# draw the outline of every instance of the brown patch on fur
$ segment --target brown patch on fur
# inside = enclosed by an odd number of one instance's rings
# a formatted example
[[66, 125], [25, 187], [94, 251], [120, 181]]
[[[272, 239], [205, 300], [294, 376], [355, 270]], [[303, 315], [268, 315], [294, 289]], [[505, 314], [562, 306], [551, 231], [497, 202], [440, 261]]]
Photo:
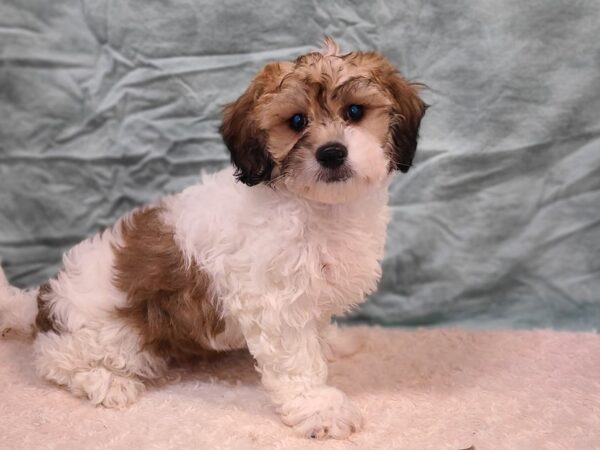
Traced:
[[53, 292], [49, 282], [46, 282], [39, 287], [37, 298], [37, 303], [38, 311], [36, 317], [35, 324], [38, 331], [43, 332], [53, 332], [57, 334], [61, 332], [54, 320], [48, 303], [49, 298]]
[[225, 330], [225, 325], [214, 305], [214, 298], [211, 292], [209, 276], [195, 263], [187, 263], [175, 241], [173, 231], [161, 220], [161, 207], [151, 207], [135, 211], [121, 224], [123, 245], [114, 246], [114, 285], [127, 294], [128, 305], [118, 310], [119, 316], [127, 321], [141, 333], [145, 349], [167, 359], [183, 361], [211, 350], [210, 339]]
[[230, 153], [232, 162], [236, 169], [235, 174], [239, 181], [251, 186], [270, 179], [273, 166], [273, 162], [267, 148], [267, 135], [259, 126], [256, 120], [255, 108], [257, 107], [257, 101], [263, 94], [276, 88], [275, 84], [281, 77], [286, 63], [273, 63], [265, 66], [255, 77], [244, 93], [235, 101], [226, 105], [223, 112], [223, 118], [220, 132]]

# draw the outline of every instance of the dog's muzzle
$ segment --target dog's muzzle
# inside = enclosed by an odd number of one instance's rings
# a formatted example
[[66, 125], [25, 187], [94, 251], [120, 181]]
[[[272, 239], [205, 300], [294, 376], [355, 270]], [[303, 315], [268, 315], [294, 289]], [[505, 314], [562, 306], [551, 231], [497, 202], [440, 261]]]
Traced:
[[339, 143], [327, 143], [318, 148], [316, 152], [316, 158], [320, 165], [328, 169], [336, 169], [343, 165], [346, 160], [348, 153], [347, 148], [343, 145]]

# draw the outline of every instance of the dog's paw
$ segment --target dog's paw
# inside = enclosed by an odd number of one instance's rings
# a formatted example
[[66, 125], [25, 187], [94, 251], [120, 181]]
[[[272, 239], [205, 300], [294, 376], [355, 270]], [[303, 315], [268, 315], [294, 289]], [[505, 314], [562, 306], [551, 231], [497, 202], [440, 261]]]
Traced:
[[137, 379], [116, 374], [104, 368], [97, 368], [90, 370], [77, 373], [73, 378], [71, 389], [77, 395], [88, 398], [93, 404], [100, 405], [109, 408], [115, 408], [119, 409], [124, 408], [135, 402], [145, 387], [143, 383]]
[[136, 401], [145, 388], [144, 384], [138, 380], [126, 377], [118, 376], [114, 376], [110, 388], [101, 403], [104, 407], [121, 409], [130, 405]]
[[344, 439], [348, 437], [354, 432], [359, 431], [362, 426], [362, 416], [359, 410], [354, 406], [343, 392], [331, 387], [321, 387], [306, 392], [285, 403], [280, 409], [282, 420], [285, 424], [293, 427], [296, 432], [308, 438], [319, 439], [333, 438], [338, 439]]

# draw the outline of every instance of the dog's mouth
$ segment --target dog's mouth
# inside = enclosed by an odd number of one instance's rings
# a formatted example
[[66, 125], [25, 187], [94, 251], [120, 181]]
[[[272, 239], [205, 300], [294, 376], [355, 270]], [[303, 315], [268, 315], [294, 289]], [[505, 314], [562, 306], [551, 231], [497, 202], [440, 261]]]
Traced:
[[348, 167], [344, 165], [340, 167], [332, 169], [322, 168], [317, 172], [316, 177], [317, 182], [334, 183], [343, 182], [353, 177], [353, 171]]

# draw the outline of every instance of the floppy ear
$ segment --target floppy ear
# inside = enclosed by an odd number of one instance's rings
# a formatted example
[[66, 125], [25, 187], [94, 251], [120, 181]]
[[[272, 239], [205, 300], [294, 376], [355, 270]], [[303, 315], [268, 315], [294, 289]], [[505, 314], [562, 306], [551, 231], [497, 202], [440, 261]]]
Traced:
[[273, 166], [273, 162], [267, 150], [266, 143], [267, 139], [265, 133], [258, 128], [254, 115], [256, 101], [260, 95], [262, 89], [261, 84], [256, 78], [245, 92], [235, 101], [226, 105], [223, 112], [223, 119], [220, 128], [220, 132], [231, 155], [231, 160], [236, 169], [235, 176], [240, 181], [251, 186], [270, 179]]
[[411, 166], [416, 151], [419, 129], [422, 117], [423, 117], [428, 106], [422, 101], [418, 94], [418, 84], [411, 83], [400, 77], [397, 73], [393, 73], [388, 78], [388, 90], [391, 94], [393, 103], [391, 108], [389, 144], [391, 148], [392, 165], [392, 169], [399, 170], [405, 174]]

